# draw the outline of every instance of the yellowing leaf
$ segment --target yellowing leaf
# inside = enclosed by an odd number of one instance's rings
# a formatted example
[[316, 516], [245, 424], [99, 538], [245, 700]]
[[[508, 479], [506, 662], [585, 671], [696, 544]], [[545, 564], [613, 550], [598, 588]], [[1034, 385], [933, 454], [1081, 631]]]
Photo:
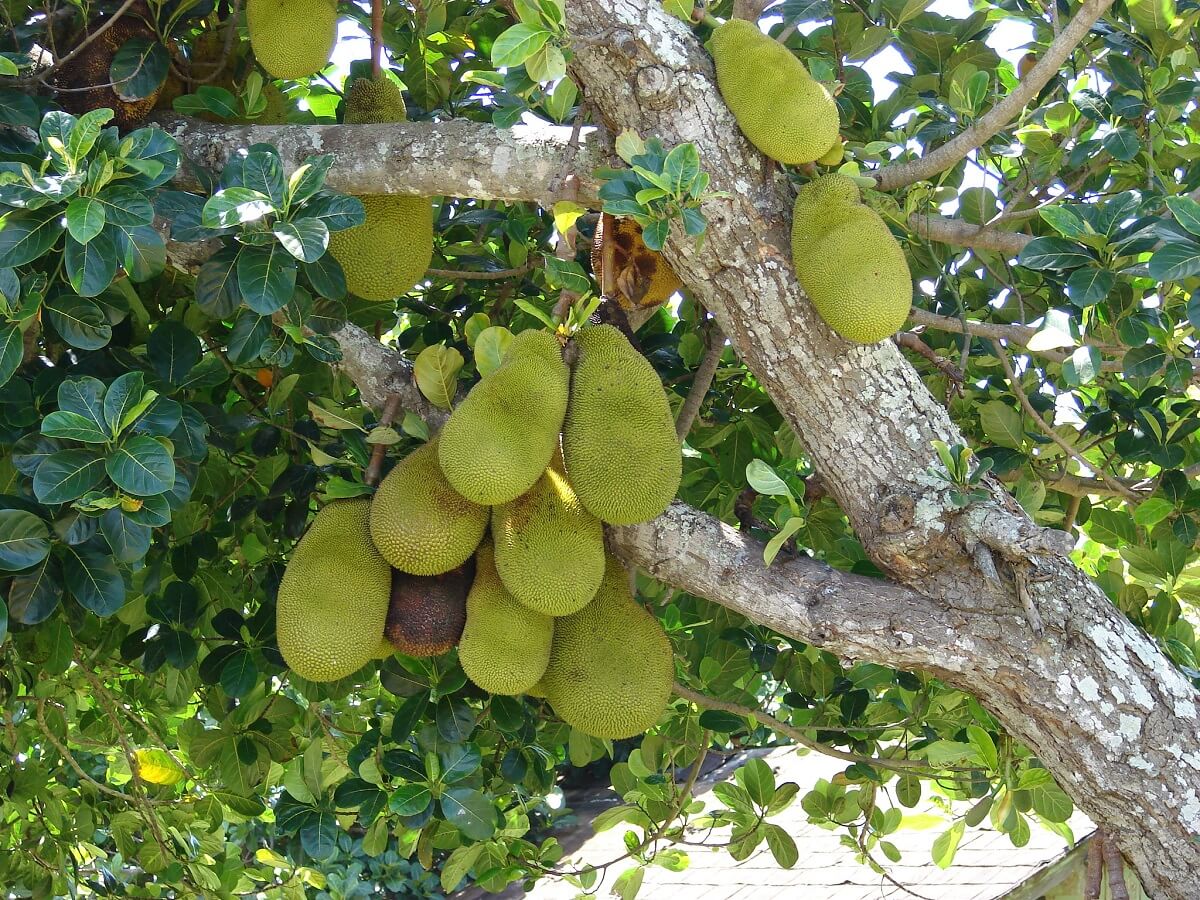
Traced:
[[559, 201], [554, 204], [553, 213], [555, 228], [561, 234], [569, 230], [587, 210], [586, 206], [570, 201]]
[[171, 757], [166, 751], [155, 749], [139, 749], [135, 751], [136, 773], [139, 778], [148, 783], [159, 785], [174, 785], [183, 779], [184, 775], [182, 768]]
[[498, 368], [513, 338], [512, 333], [504, 326], [492, 326], [481, 332], [476, 340], [475, 349], [475, 364], [481, 376], [485, 378]]
[[427, 348], [420, 353], [414, 365], [414, 377], [421, 392], [431, 403], [448, 410], [452, 407], [459, 372], [464, 364], [464, 359], [457, 349], [440, 345], [434, 345]]

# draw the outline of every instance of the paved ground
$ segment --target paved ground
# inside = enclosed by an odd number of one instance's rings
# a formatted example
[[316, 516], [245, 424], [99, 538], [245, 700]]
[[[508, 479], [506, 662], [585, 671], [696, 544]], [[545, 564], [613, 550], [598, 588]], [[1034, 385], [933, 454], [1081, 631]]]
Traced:
[[[638, 900], [764, 900], [780, 896], [800, 900], [899, 900], [906, 897], [933, 900], [996, 900], [1067, 849], [1061, 838], [1035, 825], [1028, 846], [1015, 849], [1007, 837], [988, 828], [968, 829], [951, 868], [943, 871], [931, 862], [931, 845], [946, 827], [943, 823], [926, 830], [902, 830], [891, 837], [903, 854], [901, 863], [889, 866], [890, 876], [905, 887], [898, 888], [855, 861], [851, 853], [838, 842], [843, 832], [829, 832], [809, 824], [798, 800], [783, 814], [772, 819], [790, 832], [800, 849], [800, 861], [790, 870], [779, 868], [765, 846], [745, 861], [735, 864], [726, 852], [691, 848], [689, 868], [676, 873], [657, 866], [648, 867]], [[765, 757], [776, 773], [776, 782], [796, 781], [804, 792], [820, 778], [830, 778], [846, 764], [815, 755], [799, 756], [790, 749], [777, 751]], [[595, 836], [588, 834], [581, 844], [560, 836], [572, 859], [595, 862], [611, 859], [623, 852], [624, 825]], [[570, 900], [579, 892], [567, 883], [543, 881], [527, 896], [533, 900]], [[1079, 812], [1070, 823], [1077, 840], [1091, 832], [1092, 824]], [[603, 898], [623, 866], [618, 865], [595, 895]], [[732, 773], [728, 765], [703, 781], [706, 787]], [[945, 815], [929, 805], [908, 812]], [[719, 843], [724, 837], [717, 831], [709, 839]], [[522, 897], [519, 888], [507, 897]], [[703, 798], [715, 806], [715, 798], [707, 795]]]

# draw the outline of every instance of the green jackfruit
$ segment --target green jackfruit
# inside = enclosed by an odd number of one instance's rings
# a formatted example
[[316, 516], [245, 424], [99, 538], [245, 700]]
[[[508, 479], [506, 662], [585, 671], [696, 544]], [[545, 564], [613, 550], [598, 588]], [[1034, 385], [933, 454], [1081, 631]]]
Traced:
[[407, 117], [406, 108], [401, 90], [396, 83], [384, 77], [377, 79], [359, 77], [352, 82], [346, 94], [343, 118], [345, 124], [365, 124], [405, 122]]
[[539, 679], [539, 681], [525, 691], [525, 694], [530, 697], [541, 698], [545, 698], [546, 694], [545, 690], [544, 679]]
[[574, 338], [578, 353], [563, 434], [563, 451], [568, 478], [584, 507], [601, 521], [621, 526], [650, 520], [664, 511], [674, 497], [681, 478], [681, 450], [671, 412], [657, 373], [617, 328], [607, 324], [583, 328]]
[[511, 502], [494, 507], [492, 511], [492, 537], [495, 544], [495, 561], [501, 580], [514, 597], [527, 607], [549, 616], [563, 616], [579, 610], [591, 600], [599, 586], [604, 572], [604, 541], [602, 523], [582, 506], [565, 475], [560, 454], [555, 453], [555, 459], [531, 490]]
[[785, 47], [761, 31], [756, 24], [741, 19], [731, 19], [714, 30], [710, 42], [720, 92], [744, 136], [765, 155], [784, 164], [800, 164], [813, 162], [827, 153], [838, 139], [839, 120], [837, 106], [828, 91], [811, 77], [804, 65]]
[[396, 568], [410, 574], [432, 576], [454, 569], [462, 564], [472, 555], [482, 539], [488, 523], [490, 510], [465, 499], [452, 489], [438, 466], [438, 443], [441, 437], [436, 437], [411, 453], [395, 466], [379, 486], [371, 510], [370, 523], [371, 537], [383, 558]]
[[390, 657], [395, 654], [396, 648], [386, 636], [380, 639], [378, 647], [373, 655], [373, 658], [382, 660]]
[[823, 155], [815, 161], [820, 165], [832, 167], [840, 164], [844, 157], [844, 146], [840, 139]]
[[413, 657], [432, 657], [446, 652], [459, 642], [466, 620], [466, 598], [475, 573], [475, 564], [473, 558], [456, 569], [434, 576], [417, 576], [393, 570], [390, 599], [383, 636], [400, 652]]
[[[359, 197], [365, 208], [365, 222], [359, 226], [330, 233], [329, 249], [344, 271], [348, 291], [362, 299], [377, 302], [391, 300], [411, 290], [420, 280], [429, 266], [433, 251], [433, 206], [428, 198], [381, 194]], [[405, 105], [399, 88], [391, 81], [360, 78], [353, 82], [347, 94], [343, 115], [346, 124], [394, 123], [406, 121]]]
[[476, 556], [476, 576], [466, 600], [466, 625], [458, 646], [459, 661], [466, 675], [480, 688], [493, 694], [518, 695], [533, 687], [544, 674], [549, 661], [554, 620], [520, 603], [505, 587], [496, 570], [492, 545], [483, 543]]
[[297, 79], [316, 73], [328, 63], [335, 43], [337, 27], [336, 0], [246, 0], [247, 25], [255, 58], [275, 78]]
[[902, 248], [881, 217], [862, 203], [859, 189], [852, 179], [834, 172], [820, 177], [801, 188], [795, 202], [792, 237], [793, 261], [800, 283], [825, 322], [843, 338], [865, 344], [876, 343], [897, 333], [908, 317], [912, 299], [912, 280]]
[[276, 608], [278, 646], [285, 660], [294, 673], [313, 682], [331, 682], [351, 674], [374, 658], [387, 617], [391, 583], [391, 569], [372, 544], [368, 527], [370, 501], [364, 498], [334, 502], [321, 510], [293, 551], [280, 585]]
[[445, 424], [439, 439], [439, 462], [449, 484], [467, 499], [488, 506], [506, 503], [526, 493], [545, 472], [558, 445], [569, 392], [569, 373], [556, 337], [547, 331], [527, 330], [514, 337], [499, 367], [475, 385]]
[[674, 666], [671, 645], [658, 620], [637, 603], [630, 592], [626, 574], [619, 562], [609, 557], [601, 588], [592, 602], [578, 612], [555, 620], [551, 659], [541, 684], [555, 712], [572, 727], [597, 738], [620, 739], [638, 735], [654, 725], [665, 711], [674, 683]]

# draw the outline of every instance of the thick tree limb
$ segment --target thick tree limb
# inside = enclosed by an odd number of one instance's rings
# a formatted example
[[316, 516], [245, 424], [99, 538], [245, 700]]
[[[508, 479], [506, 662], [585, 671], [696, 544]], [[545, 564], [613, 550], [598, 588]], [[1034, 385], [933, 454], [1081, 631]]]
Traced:
[[1113, 0], [1085, 0], [1070, 22], [1065, 26], [1016, 88], [971, 126], [937, 149], [915, 160], [888, 165], [874, 173], [880, 190], [891, 190], [930, 178], [949, 169], [1007, 126], [1057, 73], [1092, 27], [1112, 4]]
[[908, 223], [915, 233], [928, 239], [943, 243], [976, 249], [997, 251], [1015, 257], [1033, 237], [1018, 233], [993, 230], [985, 226], [974, 225], [961, 220], [930, 215], [913, 214]]
[[[332, 152], [337, 160], [326, 181], [330, 188], [356, 195], [391, 193], [425, 196], [453, 196], [487, 200], [535, 200], [549, 207], [554, 199], [555, 181], [568, 152], [571, 128], [548, 126], [518, 126], [508, 131], [463, 119], [433, 124], [419, 122], [376, 125], [336, 125], [230, 126], [174, 117], [160, 124], [177, 140], [188, 161], [217, 173], [232, 154], [255, 143], [270, 143], [278, 149], [288, 173], [309, 156]], [[574, 160], [581, 203], [593, 200], [598, 186], [592, 174], [596, 167], [609, 164], [609, 136], [595, 129], [585, 129]], [[184, 165], [175, 182], [184, 189], [196, 189], [199, 184]]]

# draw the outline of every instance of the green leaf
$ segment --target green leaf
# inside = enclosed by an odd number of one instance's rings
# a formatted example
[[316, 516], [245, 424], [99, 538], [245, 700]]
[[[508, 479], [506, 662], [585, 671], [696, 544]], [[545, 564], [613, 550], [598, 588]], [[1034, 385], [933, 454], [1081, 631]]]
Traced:
[[0, 54], [0, 76], [17, 76], [19, 73], [19, 67], [6, 55]]
[[772, 823], [766, 823], [764, 830], [767, 844], [775, 860], [781, 868], [790, 869], [797, 863], [799, 854], [795, 842], [789, 833], [779, 825]]
[[243, 187], [229, 187], [216, 193], [206, 201], [201, 213], [201, 223], [208, 228], [220, 229], [256, 221], [275, 212], [271, 198], [262, 192]]
[[765, 566], [770, 566], [784, 544], [803, 528], [806, 523], [804, 517], [796, 515], [788, 519], [780, 530], [765, 544], [763, 556]]
[[1020, 448], [1024, 441], [1021, 414], [1003, 401], [993, 400], [983, 405], [980, 411], [980, 424], [985, 435], [998, 446]]
[[143, 372], [135, 370], [124, 374], [114, 380], [104, 393], [103, 404], [103, 418], [106, 430], [110, 437], [117, 436], [127, 422], [130, 413], [141, 406], [145, 393]]
[[997, 769], [999, 765], [999, 756], [994, 741], [986, 730], [977, 725], [968, 725], [967, 730], [970, 743], [977, 750], [979, 757], [983, 764], [990, 769]]
[[1103, 361], [1102, 357], [1098, 349], [1092, 346], [1079, 346], [1062, 365], [1064, 381], [1069, 385], [1074, 387], [1086, 385], [1092, 383], [1100, 374]]
[[747, 730], [747, 722], [745, 717], [725, 710], [706, 710], [700, 714], [699, 723], [701, 727], [720, 733], [734, 733]]
[[147, 344], [147, 353], [149, 361], [155, 372], [166, 381], [178, 385], [200, 360], [202, 353], [201, 343], [198, 337], [182, 323], [172, 320], [167, 320], [159, 323], [152, 333]]
[[297, 259], [307, 263], [315, 262], [325, 253], [329, 242], [329, 230], [322, 220], [311, 218], [303, 218], [289, 222], [277, 223], [273, 228], [273, 232], [287, 252]]
[[1056, 237], [1039, 237], [1029, 242], [1021, 251], [1018, 257], [1018, 264], [1030, 269], [1041, 270], [1049, 269], [1054, 270], [1070, 269], [1092, 264], [1096, 261], [1094, 255], [1086, 248], [1071, 241]]
[[108, 223], [118, 227], [134, 227], [152, 224], [154, 217], [154, 210], [147, 196], [140, 191], [126, 186], [116, 186], [106, 188], [96, 195], [96, 199], [105, 205], [105, 215]]
[[242, 299], [250, 309], [263, 315], [269, 315], [285, 306], [291, 298], [295, 290], [297, 271], [297, 264], [294, 258], [277, 243], [272, 243], [264, 247], [243, 247], [237, 259], [237, 283]]
[[35, 474], [33, 484], [35, 494], [40, 502], [50, 505], [73, 501], [98, 485], [104, 476], [104, 459], [91, 451], [79, 449], [70, 449], [51, 454], [42, 461]]
[[1133, 520], [1137, 525], [1148, 528], [1152, 527], [1172, 514], [1175, 510], [1175, 505], [1166, 499], [1159, 497], [1151, 497], [1141, 502], [1133, 512]]
[[104, 205], [91, 197], [76, 197], [68, 204], [65, 215], [65, 220], [69, 234], [80, 244], [86, 244], [100, 233], [106, 222]]
[[332, 857], [337, 848], [337, 838], [339, 830], [336, 818], [332, 812], [321, 810], [316, 812], [300, 830], [301, 843], [306, 853], [318, 860], [324, 860]]
[[122, 256], [122, 263], [130, 279], [136, 283], [142, 283], [160, 274], [165, 269], [166, 255], [166, 244], [157, 230], [151, 225], [119, 226], [116, 233], [117, 243]]
[[543, 47], [552, 36], [551, 32], [543, 28], [522, 23], [519, 23], [509, 28], [498, 36], [492, 45], [491, 54], [492, 64], [498, 68], [506, 68], [518, 66]]
[[85, 350], [97, 350], [107, 345], [111, 339], [112, 329], [102, 308], [95, 301], [64, 292], [45, 300], [43, 309], [54, 328], [70, 346]]
[[105, 469], [112, 481], [123, 490], [136, 496], [147, 496], [164, 493], [173, 487], [175, 479], [175, 467], [172, 458], [162, 443], [150, 436], [140, 435], [128, 439], [109, 456], [105, 464]]
[[220, 681], [222, 688], [229, 696], [237, 698], [243, 697], [250, 693], [258, 681], [258, 669], [252, 654], [244, 648], [240, 648], [221, 666]]
[[764, 808], [768, 805], [774, 795], [775, 787], [774, 776], [769, 765], [763, 759], [755, 758], [750, 760], [735, 773], [737, 779], [757, 807]]
[[163, 44], [145, 37], [134, 37], [124, 42], [112, 58], [108, 74], [114, 91], [120, 99], [129, 102], [151, 97], [165, 81], [170, 65], [170, 56]]
[[1166, 244], [1155, 252], [1151, 258], [1148, 268], [1150, 276], [1160, 282], [1177, 281], [1200, 273], [1200, 244], [1177, 241]]
[[792, 492], [786, 484], [767, 463], [760, 459], [754, 459], [746, 467], [746, 478], [750, 487], [760, 494], [774, 496], [793, 497]]
[[113, 229], [104, 229], [87, 244], [81, 244], [72, 238], [66, 239], [64, 251], [65, 270], [72, 288], [82, 297], [95, 297], [109, 287], [115, 277], [120, 262]]
[[285, 193], [288, 205], [293, 208], [304, 203], [322, 189], [328, 172], [334, 160], [334, 154], [324, 154], [307, 158], [289, 177]]
[[116, 560], [124, 564], [133, 564], [143, 559], [150, 546], [152, 538], [152, 530], [148, 526], [138, 523], [128, 516], [118, 506], [106, 511], [100, 518], [100, 529], [111, 549]]
[[116, 613], [124, 604], [126, 593], [124, 582], [111, 557], [90, 551], [68, 546], [64, 555], [63, 567], [66, 586], [80, 604], [100, 617], [105, 617]]
[[0, 570], [13, 573], [36, 565], [46, 558], [50, 550], [50, 534], [45, 522], [33, 513], [17, 509], [0, 509]]
[[485, 848], [483, 844], [471, 844], [458, 847], [450, 854], [442, 864], [440, 874], [440, 883], [443, 891], [448, 894], [452, 893], [462, 881]]
[[1111, 153], [1116, 160], [1129, 161], [1135, 158], [1142, 148], [1143, 142], [1135, 130], [1129, 126], [1123, 126], [1108, 133], [1101, 141], [1102, 146]]
[[98, 428], [94, 420], [74, 412], [59, 410], [48, 414], [42, 421], [41, 433], [49, 437], [80, 441], [86, 443], [105, 443], [112, 437], [108, 432]]
[[1030, 789], [1030, 797], [1034, 810], [1049, 822], [1060, 823], [1068, 821], [1074, 813], [1073, 803], [1069, 796], [1056, 784], [1052, 781], [1048, 781], [1044, 784]]
[[688, 194], [693, 182], [700, 175], [700, 161], [698, 151], [693, 143], [684, 143], [672, 149], [664, 161], [663, 172], [668, 182], [670, 193], [677, 198], [681, 198]]
[[965, 830], [965, 823], [959, 820], [949, 829], [941, 834], [934, 842], [932, 849], [932, 859], [939, 868], [944, 869], [948, 868], [952, 863]]
[[447, 821], [456, 827], [468, 838], [478, 841], [488, 840], [495, 832], [495, 823], [496, 811], [492, 801], [476, 789], [468, 787], [454, 787], [444, 792], [440, 799], [441, 810]]
[[1166, 204], [1180, 226], [1192, 234], [1200, 237], [1200, 203], [1186, 195], [1167, 197]]
[[15, 325], [0, 326], [0, 388], [10, 380], [22, 363], [24, 350], [22, 333], [19, 327]]
[[1075, 270], [1067, 280], [1067, 293], [1073, 305], [1082, 308], [1092, 306], [1104, 300], [1115, 285], [1115, 274], [1110, 271], [1089, 266]]
[[640, 865], [624, 871], [618, 876], [613, 885], [610, 893], [621, 900], [634, 900], [642, 887], [645, 869]]
[[422, 782], [402, 785], [390, 795], [388, 807], [393, 813], [406, 816], [416, 815], [423, 812], [429, 805], [432, 800], [431, 790], [427, 784]]
[[440, 345], [427, 346], [418, 356], [414, 365], [414, 377], [421, 392], [431, 403], [445, 409], [452, 407], [457, 384], [457, 376], [464, 363], [463, 357], [457, 349]]
[[477, 337], [474, 346], [474, 358], [476, 367], [480, 375], [485, 378], [494, 372], [500, 365], [514, 336], [508, 328], [501, 326], [490, 326], [484, 328]]
[[20, 211], [10, 212], [0, 219], [0, 267], [15, 267], [24, 265], [40, 257], [51, 249], [63, 231], [60, 212], [53, 208], [26, 212]]
[[1124, 373], [1128, 378], [1151, 378], [1162, 369], [1166, 362], [1167, 357], [1164, 349], [1156, 344], [1146, 344], [1134, 348], [1128, 351], [1123, 358], [1122, 365]]
[[195, 298], [202, 310], [212, 317], [222, 319], [229, 317], [239, 305], [241, 298], [237, 277], [237, 265], [239, 250], [232, 248], [223, 248], [203, 263], [198, 272], [195, 284]]

